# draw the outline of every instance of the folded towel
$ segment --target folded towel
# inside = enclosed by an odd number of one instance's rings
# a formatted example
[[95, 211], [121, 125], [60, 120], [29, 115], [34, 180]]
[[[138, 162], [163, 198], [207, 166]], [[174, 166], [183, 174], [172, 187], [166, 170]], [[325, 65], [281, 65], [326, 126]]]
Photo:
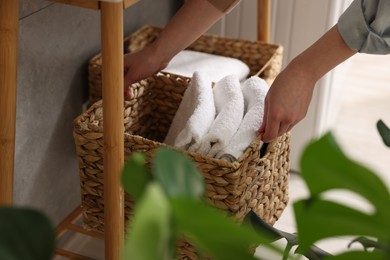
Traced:
[[238, 159], [243, 154], [246, 149], [256, 137], [256, 134], [262, 123], [264, 112], [264, 103], [265, 97], [269, 88], [268, 84], [262, 79], [256, 76], [253, 76], [245, 81], [242, 85], [242, 92], [244, 97], [245, 107], [245, 112], [244, 117], [237, 131], [232, 138], [230, 143], [215, 157], [232, 162]]
[[201, 138], [207, 133], [216, 115], [216, 111], [214, 102], [213, 91], [211, 85], [211, 81], [208, 77], [208, 75], [201, 72], [195, 72], [190, 83], [183, 96], [183, 98], [176, 113], [164, 142], [167, 144], [180, 148], [187, 149], [190, 145], [198, 143]]
[[212, 82], [216, 82], [220, 80], [224, 77], [228, 75], [236, 75], [240, 81], [245, 79], [250, 74], [250, 70], [247, 64], [238, 59], [234, 58], [211, 54], [206, 53], [187, 50], [183, 50], [174, 57], [163, 71], [180, 75], [191, 77], [195, 71], [201, 71], [208, 74]]
[[207, 156], [213, 157], [224, 147], [229, 143], [234, 134], [237, 130], [243, 117], [244, 109], [244, 101], [238, 77], [234, 75], [229, 75], [217, 82], [213, 89], [215, 106], [217, 115], [208, 132], [202, 139], [200, 143], [189, 148], [190, 151], [196, 151]]

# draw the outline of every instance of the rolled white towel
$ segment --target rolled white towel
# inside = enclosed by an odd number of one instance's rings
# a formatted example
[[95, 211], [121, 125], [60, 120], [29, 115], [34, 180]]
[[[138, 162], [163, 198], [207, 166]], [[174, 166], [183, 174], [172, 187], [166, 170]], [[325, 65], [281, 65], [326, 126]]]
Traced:
[[176, 113], [164, 142], [169, 145], [181, 148], [186, 149], [191, 145], [199, 142], [202, 137], [207, 133], [216, 115], [216, 110], [214, 102], [213, 92], [210, 80], [207, 75], [202, 72], [195, 72], [188, 87], [185, 92], [182, 100]]
[[163, 71], [180, 75], [191, 77], [195, 71], [201, 71], [209, 76], [209, 77], [212, 82], [216, 82], [220, 80], [224, 77], [228, 75], [236, 75], [240, 81], [246, 79], [250, 72], [248, 65], [238, 59], [234, 58], [200, 52], [188, 50], [183, 50], [174, 57]]
[[238, 77], [234, 75], [229, 75], [217, 82], [213, 89], [216, 111], [217, 115], [208, 132], [202, 139], [200, 143], [189, 148], [190, 151], [196, 151], [202, 154], [214, 157], [224, 147], [229, 143], [234, 134], [237, 130], [243, 117], [244, 109], [244, 101]]
[[256, 137], [256, 134], [262, 123], [264, 112], [264, 100], [269, 88], [268, 84], [262, 79], [256, 76], [253, 76], [245, 81], [242, 85], [242, 89], [245, 105], [245, 112], [244, 117], [237, 131], [232, 138], [229, 144], [220, 151], [216, 157], [228, 161], [232, 162], [238, 159], [243, 154], [246, 149]]

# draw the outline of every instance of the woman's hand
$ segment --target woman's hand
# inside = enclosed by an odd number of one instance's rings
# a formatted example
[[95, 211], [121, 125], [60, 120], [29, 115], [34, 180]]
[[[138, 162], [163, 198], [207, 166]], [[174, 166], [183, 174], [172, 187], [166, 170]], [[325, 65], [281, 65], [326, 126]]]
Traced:
[[340, 34], [337, 25], [333, 27], [318, 40], [294, 59], [277, 77], [271, 87], [265, 99], [265, 107], [263, 123], [259, 130], [264, 142], [269, 142], [288, 131], [296, 124], [305, 117], [311, 100], [315, 84], [320, 78], [339, 64], [358, 52], [349, 48], [344, 41]]
[[289, 66], [282, 72], [279, 75], [271, 86], [265, 99], [265, 108], [263, 122], [259, 130], [259, 134], [261, 134], [263, 142], [269, 142], [291, 130], [293, 126], [303, 119], [306, 115], [311, 100], [314, 87], [316, 81], [309, 76], [305, 75], [303, 71], [296, 71], [293, 66]]
[[152, 45], [150, 45], [139, 51], [132, 53], [126, 54], [124, 57], [124, 91], [125, 97], [131, 97], [131, 92], [130, 88], [132, 84], [148, 77], [154, 74], [163, 69], [167, 66], [168, 62], [163, 61], [162, 56], [157, 54]]
[[135, 53], [125, 55], [124, 62], [124, 85], [125, 95], [129, 96], [131, 92], [129, 86], [133, 83], [146, 78], [163, 69], [167, 66], [169, 61], [178, 53], [187, 47], [205, 32], [218, 20], [225, 14], [212, 5], [209, 1], [203, 0], [187, 0], [165, 27], [154, 42], [140, 51]]

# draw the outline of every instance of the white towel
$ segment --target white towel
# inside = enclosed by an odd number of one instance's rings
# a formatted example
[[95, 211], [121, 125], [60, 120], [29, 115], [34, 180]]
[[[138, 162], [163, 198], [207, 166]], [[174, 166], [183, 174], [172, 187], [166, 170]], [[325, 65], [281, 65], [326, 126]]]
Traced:
[[176, 113], [164, 142], [169, 145], [181, 148], [186, 149], [191, 145], [198, 142], [208, 131], [215, 117], [216, 112], [211, 81], [206, 74], [199, 72], [195, 72], [188, 87], [185, 92], [182, 100]]
[[238, 159], [243, 154], [246, 149], [256, 137], [256, 134], [262, 123], [264, 112], [264, 103], [265, 97], [269, 88], [268, 84], [262, 79], [256, 76], [253, 76], [245, 81], [242, 86], [242, 90], [245, 104], [245, 112], [244, 117], [237, 131], [229, 143], [216, 157], [228, 161], [232, 162]]
[[236, 75], [240, 81], [246, 79], [250, 72], [248, 65], [238, 59], [234, 58], [217, 55], [194, 51], [187, 50], [183, 50], [174, 57], [163, 71], [180, 75], [191, 77], [195, 71], [201, 71], [208, 74], [211, 81], [216, 82], [220, 80], [224, 77], [228, 75]]
[[213, 157], [225, 146], [229, 143], [231, 138], [237, 130], [243, 117], [244, 109], [244, 101], [238, 77], [234, 75], [229, 75], [217, 82], [213, 89], [215, 105], [217, 114], [215, 119], [211, 126], [209, 131], [204, 137], [199, 145], [192, 146], [189, 150], [199, 152], [199, 153]]

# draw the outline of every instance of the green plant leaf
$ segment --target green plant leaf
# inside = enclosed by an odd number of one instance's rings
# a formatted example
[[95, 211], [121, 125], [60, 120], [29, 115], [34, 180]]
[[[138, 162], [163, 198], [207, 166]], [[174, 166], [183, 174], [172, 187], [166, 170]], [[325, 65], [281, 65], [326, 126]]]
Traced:
[[205, 189], [204, 179], [192, 161], [183, 154], [177, 151], [163, 148], [159, 148], [154, 157], [154, 165], [153, 172], [156, 178], [160, 183], [170, 198], [171, 197], [183, 197], [200, 198], [204, 195]]
[[383, 252], [376, 252], [356, 251], [351, 251], [349, 252], [341, 253], [341, 254], [327, 258], [325, 259], [334, 260], [380, 260], [389, 259], [387, 254]]
[[368, 215], [359, 211], [339, 204], [331, 201], [328, 201], [317, 198], [312, 198], [308, 200], [301, 200], [294, 203], [294, 208], [299, 238], [300, 247], [299, 254], [307, 251], [311, 245], [320, 240], [337, 236], [356, 235], [365, 235], [380, 238], [388, 239], [388, 231], [389, 229], [384, 226], [382, 220], [376, 216]]
[[377, 127], [378, 131], [380, 134], [382, 138], [382, 139], [386, 146], [390, 147], [390, 130], [382, 120], [379, 120], [377, 123]]
[[15, 260], [50, 260], [52, 257], [55, 241], [55, 234], [54, 229], [49, 219], [44, 215], [38, 211], [32, 209], [20, 208], [0, 208], [0, 259]]
[[128, 237], [126, 238], [124, 254], [124, 259], [131, 259], [154, 260], [158, 259], [165, 260], [170, 260], [174, 258], [175, 246], [175, 236], [173, 232], [171, 209], [168, 201], [162, 189], [158, 183], [153, 182], [148, 185], [143, 196], [136, 205], [134, 217], [127, 230]]
[[378, 215], [386, 219], [390, 219], [390, 211], [388, 206], [390, 201], [390, 195], [387, 188], [379, 177], [371, 171], [346, 157], [340, 149], [334, 139], [330, 132], [316, 141], [310, 143], [303, 153], [301, 161], [301, 174], [307, 185], [312, 196], [318, 196], [322, 193], [334, 189], [342, 189], [349, 190], [364, 197], [374, 205]]
[[[269, 245], [270, 238], [265, 234], [261, 235], [246, 226], [241, 226], [230, 218], [220, 212], [215, 208], [196, 200], [180, 198], [170, 200], [173, 206], [175, 219], [180, 233], [190, 240], [198, 249], [218, 259], [225, 260], [236, 260], [255, 259], [250, 252], [250, 247], [256, 246], [260, 244], [266, 245], [275, 250], [275, 246]], [[278, 250], [279, 254], [283, 251]]]
[[148, 183], [152, 180], [152, 176], [150, 171], [146, 164], [146, 159], [145, 154], [141, 153], [134, 153], [125, 163], [122, 174], [121, 178], [122, 184], [126, 192], [130, 194], [134, 198], [132, 199], [138, 200], [142, 195]]

